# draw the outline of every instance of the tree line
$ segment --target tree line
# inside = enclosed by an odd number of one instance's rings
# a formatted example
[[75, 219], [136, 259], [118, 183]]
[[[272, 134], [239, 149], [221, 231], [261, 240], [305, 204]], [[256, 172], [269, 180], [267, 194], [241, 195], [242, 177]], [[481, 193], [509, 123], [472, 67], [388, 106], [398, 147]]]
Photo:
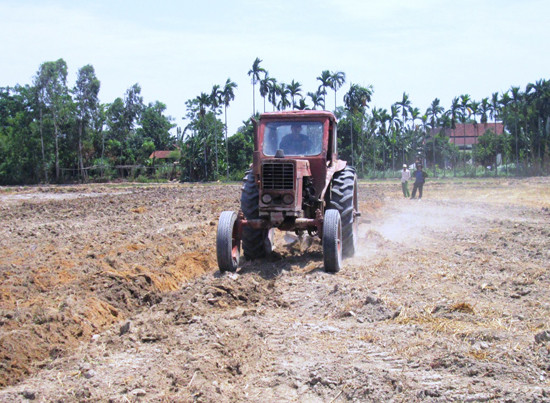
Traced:
[[123, 96], [115, 99], [112, 103], [102, 104], [97, 100], [101, 84], [92, 65], [86, 65], [78, 70], [76, 82], [72, 88], [67, 85], [68, 66], [63, 59], [41, 63], [31, 85], [17, 85], [13, 87], [0, 87], [0, 184], [59, 183], [71, 180], [88, 180], [90, 175], [103, 176], [116, 166], [147, 164], [149, 155], [156, 149], [166, 149], [172, 146], [175, 140], [170, 131], [175, 127], [170, 117], [165, 115], [166, 105], [158, 101], [144, 105], [140, 84], [133, 84]]
[[[173, 150], [180, 178], [186, 181], [217, 180], [227, 178], [238, 179], [251, 162], [253, 145], [252, 118], [258, 116], [256, 94], [262, 98], [263, 110], [284, 110], [327, 109], [327, 94], [334, 92], [334, 112], [339, 120], [339, 150], [341, 157], [355, 166], [361, 176], [393, 175], [403, 165], [421, 158], [436, 176], [451, 168], [454, 175], [475, 175], [477, 171], [499, 166], [515, 174], [540, 174], [549, 172], [550, 108], [550, 81], [543, 79], [526, 85], [524, 90], [514, 86], [504, 93], [496, 92], [478, 101], [465, 94], [455, 97], [446, 109], [437, 97], [424, 112], [414, 106], [407, 92], [387, 109], [371, 105], [374, 90], [372, 85], [351, 84], [343, 97], [343, 105], [337, 105], [337, 93], [346, 83], [345, 72], [324, 70], [317, 78], [318, 88], [307, 92], [297, 80], [285, 83], [271, 76], [257, 57], [248, 72], [252, 86], [252, 114], [234, 134], [229, 135], [227, 128], [227, 109], [236, 96], [237, 84], [230, 79], [186, 101], [185, 126], [177, 129], [172, 118], [165, 115], [166, 106], [158, 101], [144, 105], [139, 84], [132, 85], [123, 96], [103, 105], [98, 100], [100, 82], [90, 64], [78, 70], [75, 87], [67, 87], [67, 65], [63, 59], [43, 63], [38, 70], [31, 85], [0, 88], [0, 184], [14, 184], [97, 179], [126, 166], [146, 166], [156, 163], [148, 158], [153, 150]], [[456, 129], [458, 123], [473, 124], [479, 137], [472, 149], [462, 149], [448, 140], [449, 129]], [[502, 122], [506, 131], [497, 136], [496, 122]]]

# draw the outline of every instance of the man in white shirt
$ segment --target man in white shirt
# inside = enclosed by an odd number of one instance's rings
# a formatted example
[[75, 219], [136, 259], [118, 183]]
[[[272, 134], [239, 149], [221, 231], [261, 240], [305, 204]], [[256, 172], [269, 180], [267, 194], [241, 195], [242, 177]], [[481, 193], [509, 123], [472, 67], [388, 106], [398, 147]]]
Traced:
[[410, 194], [408, 188], [408, 180], [409, 182], [411, 176], [410, 172], [407, 168], [407, 164], [403, 164], [403, 169], [401, 173], [401, 179], [402, 189], [404, 197], [409, 198]]

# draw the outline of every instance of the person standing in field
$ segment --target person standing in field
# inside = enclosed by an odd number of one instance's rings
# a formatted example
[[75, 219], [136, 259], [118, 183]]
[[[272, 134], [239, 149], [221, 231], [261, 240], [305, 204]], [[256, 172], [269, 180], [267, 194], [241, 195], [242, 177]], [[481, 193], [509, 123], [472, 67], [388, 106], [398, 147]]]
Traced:
[[425, 177], [426, 179], [427, 175], [423, 170], [422, 164], [416, 164], [416, 170], [414, 174], [415, 181], [413, 187], [412, 196], [411, 194], [411, 199], [415, 199], [417, 189], [418, 189], [419, 195], [419, 200], [421, 200], [423, 193], [423, 186], [425, 182]]
[[406, 164], [403, 164], [403, 169], [401, 173], [401, 179], [402, 191], [405, 198], [409, 198], [410, 194], [408, 188], [408, 180], [409, 182], [411, 176]]

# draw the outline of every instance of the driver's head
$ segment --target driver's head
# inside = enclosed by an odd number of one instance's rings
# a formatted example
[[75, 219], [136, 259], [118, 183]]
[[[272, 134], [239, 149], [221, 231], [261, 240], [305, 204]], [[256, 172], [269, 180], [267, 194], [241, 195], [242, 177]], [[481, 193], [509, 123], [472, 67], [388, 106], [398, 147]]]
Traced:
[[293, 124], [291, 127], [291, 132], [295, 135], [300, 134], [301, 130], [301, 125], [297, 124]]

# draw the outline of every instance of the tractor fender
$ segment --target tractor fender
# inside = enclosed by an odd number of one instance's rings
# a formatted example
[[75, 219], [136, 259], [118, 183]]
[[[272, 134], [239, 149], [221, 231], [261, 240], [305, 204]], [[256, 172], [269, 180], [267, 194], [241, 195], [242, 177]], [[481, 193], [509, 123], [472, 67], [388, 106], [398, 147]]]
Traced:
[[330, 185], [333, 177], [336, 172], [339, 172], [346, 168], [347, 164], [347, 161], [340, 160], [336, 160], [336, 162], [332, 164], [329, 165], [326, 172], [325, 185], [325, 186], [320, 196], [320, 199], [324, 200], [326, 192]]

